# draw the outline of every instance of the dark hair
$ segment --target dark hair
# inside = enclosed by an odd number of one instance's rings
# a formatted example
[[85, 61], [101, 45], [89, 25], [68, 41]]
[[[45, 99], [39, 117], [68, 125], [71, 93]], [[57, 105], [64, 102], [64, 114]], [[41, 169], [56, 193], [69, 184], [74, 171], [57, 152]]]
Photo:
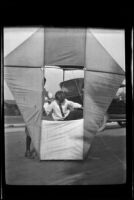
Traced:
[[62, 91], [57, 91], [55, 95], [55, 99], [59, 101], [60, 104], [64, 102], [65, 98], [65, 93]]

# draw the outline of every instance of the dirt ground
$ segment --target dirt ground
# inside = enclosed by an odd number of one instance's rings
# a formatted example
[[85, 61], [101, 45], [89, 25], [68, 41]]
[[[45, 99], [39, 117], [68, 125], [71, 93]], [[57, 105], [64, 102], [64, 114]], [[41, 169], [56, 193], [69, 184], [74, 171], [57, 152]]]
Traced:
[[92, 147], [89, 153], [87, 160], [79, 161], [40, 161], [37, 159], [29, 159], [24, 157], [25, 149], [25, 137], [24, 128], [19, 129], [15, 131], [10, 128], [9, 132], [5, 128], [5, 149], [6, 183], [10, 185], [78, 185], [111, 184], [118, 184], [125, 183], [126, 177], [126, 145], [125, 128], [121, 128], [117, 125], [113, 125], [115, 126], [107, 127], [102, 133], [95, 137]]

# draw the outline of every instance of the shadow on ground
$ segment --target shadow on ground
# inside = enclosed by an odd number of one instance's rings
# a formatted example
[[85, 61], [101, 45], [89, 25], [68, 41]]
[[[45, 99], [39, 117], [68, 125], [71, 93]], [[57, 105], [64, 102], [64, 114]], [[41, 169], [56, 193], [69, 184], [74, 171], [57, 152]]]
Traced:
[[125, 182], [126, 178], [126, 145], [125, 128], [107, 129], [103, 132], [97, 135], [95, 138], [86, 160], [82, 161], [39, 161], [38, 159], [32, 160], [24, 157], [25, 147], [25, 134], [23, 131], [15, 132], [5, 133], [5, 149], [6, 179], [6, 183], [13, 185], [77, 185], [110, 184], [120, 184]]
[[65, 173], [68, 178], [63, 180], [63, 181], [56, 182], [56, 184], [68, 184], [77, 185], [108, 184], [117, 184], [124, 183], [126, 179], [126, 169], [125, 165], [126, 161], [125, 154], [125, 140], [126, 139], [121, 136], [117, 137], [108, 137], [103, 135], [103, 136], [96, 137], [88, 154], [88, 156], [86, 160], [81, 162], [79, 161], [75, 162], [71, 164], [70, 168], [66, 169]]

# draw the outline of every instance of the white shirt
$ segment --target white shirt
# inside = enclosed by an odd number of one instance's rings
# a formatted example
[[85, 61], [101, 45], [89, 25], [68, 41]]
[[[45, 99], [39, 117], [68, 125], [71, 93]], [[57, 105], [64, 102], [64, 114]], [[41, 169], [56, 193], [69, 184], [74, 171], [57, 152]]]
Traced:
[[63, 114], [64, 112], [64, 117], [62, 116], [61, 111], [59, 105], [58, 105], [56, 100], [54, 100], [51, 104], [45, 103], [44, 104], [44, 108], [46, 112], [47, 116], [50, 112], [52, 112], [52, 116], [54, 120], [62, 120], [68, 116], [70, 112], [70, 108], [69, 110], [70, 107], [75, 108], [81, 108], [82, 106], [81, 104], [70, 101], [66, 99], [65, 99], [64, 103], [60, 106], [62, 106]]

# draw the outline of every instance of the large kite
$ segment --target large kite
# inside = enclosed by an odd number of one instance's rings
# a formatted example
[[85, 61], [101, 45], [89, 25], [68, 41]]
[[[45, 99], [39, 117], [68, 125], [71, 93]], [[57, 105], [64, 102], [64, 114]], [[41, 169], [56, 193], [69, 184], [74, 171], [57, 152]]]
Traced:
[[[103, 119], [105, 113], [118, 89], [124, 79], [124, 72], [117, 62], [112, 57], [100, 43], [89, 29], [73, 29], [67, 28], [63, 29], [59, 28], [40, 28], [19, 46], [6, 56], [4, 62], [4, 77], [12, 93], [21, 112], [30, 134], [35, 148], [38, 153], [40, 160], [51, 160], [55, 159], [58, 160], [62, 159], [66, 160], [77, 159], [75, 160], [83, 159], [90, 148], [93, 139], [98, 129], [100, 121]], [[65, 122], [48, 121], [42, 120], [42, 108], [43, 72], [41, 68], [47, 65], [53, 66], [62, 66], [66, 67], [70, 66], [74, 67], [80, 66], [84, 67], [85, 72], [84, 81], [84, 120], [71, 121]]]

